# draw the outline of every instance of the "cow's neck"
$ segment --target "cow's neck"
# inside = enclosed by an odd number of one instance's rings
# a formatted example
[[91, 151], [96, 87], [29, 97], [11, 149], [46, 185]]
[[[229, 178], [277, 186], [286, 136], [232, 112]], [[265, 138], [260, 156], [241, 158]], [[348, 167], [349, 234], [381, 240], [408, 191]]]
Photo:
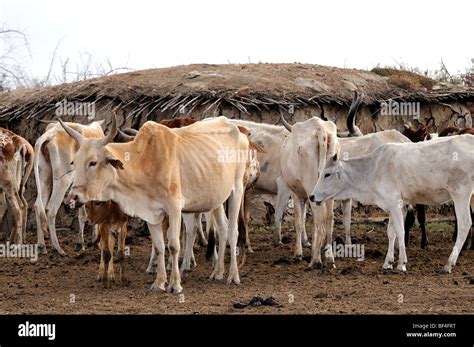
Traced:
[[375, 159], [371, 156], [367, 156], [362, 158], [356, 158], [343, 162], [344, 172], [346, 176], [348, 198], [352, 198], [365, 204], [374, 204], [374, 191], [373, 186], [375, 182], [376, 171], [375, 168]]

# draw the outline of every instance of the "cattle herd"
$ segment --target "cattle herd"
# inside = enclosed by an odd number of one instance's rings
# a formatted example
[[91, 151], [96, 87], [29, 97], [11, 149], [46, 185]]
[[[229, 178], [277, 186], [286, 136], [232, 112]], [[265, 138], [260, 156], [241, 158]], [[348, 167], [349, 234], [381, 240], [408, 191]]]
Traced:
[[[197, 237], [201, 245], [207, 245], [207, 258], [214, 262], [210, 279], [220, 280], [224, 279], [226, 247], [230, 246], [230, 263], [227, 278], [228, 283], [240, 284], [239, 269], [244, 264], [246, 253], [253, 253], [248, 232], [249, 202], [252, 194], [276, 194], [274, 241], [276, 248], [281, 242], [281, 222], [290, 197], [293, 201], [296, 238], [294, 257], [302, 258], [304, 245], [312, 246], [311, 267], [329, 270], [336, 266], [332, 250], [334, 215], [334, 201], [341, 201], [346, 245], [351, 243], [350, 231], [352, 200], [379, 207], [389, 213], [387, 254], [383, 266], [384, 270], [392, 269], [395, 259], [395, 246], [399, 247], [396, 271], [407, 271], [406, 245], [416, 209], [422, 232], [422, 248], [428, 244], [424, 226], [424, 205], [435, 205], [453, 201], [457, 220], [455, 244], [442, 272], [450, 273], [469, 235], [474, 207], [474, 129], [447, 128], [438, 134], [430, 133], [428, 126], [417, 129], [408, 124], [402, 134], [396, 130], [387, 130], [365, 135], [355, 126], [355, 115], [363, 98], [356, 93], [347, 118], [348, 132], [339, 132], [334, 122], [315, 117], [290, 125], [281, 113], [281, 126], [217, 117], [198, 121], [188, 117], [165, 120], [159, 123], [148, 121], [139, 129], [118, 129], [114, 115], [110, 131], [105, 136], [99, 121], [86, 125], [60, 121], [49, 124], [44, 134], [37, 139], [34, 148], [23, 138], [6, 129], [0, 129], [0, 181], [3, 203], [11, 212], [13, 223], [9, 242], [19, 244], [25, 242], [28, 205], [24, 197], [25, 186], [33, 167], [37, 191], [35, 206], [38, 248], [41, 254], [46, 253], [45, 234], [49, 234], [52, 247], [61, 255], [65, 255], [56, 233], [56, 216], [62, 202], [79, 209], [78, 251], [84, 248], [84, 224], [95, 224], [94, 238], [101, 251], [98, 279], [106, 286], [115, 278], [113, 252], [118, 242], [119, 281], [125, 282], [124, 250], [128, 216], [140, 218], [147, 223], [152, 242], [151, 254], [147, 272], [157, 274], [151, 289], [178, 293], [182, 292], [181, 275], [195, 264], [193, 247]], [[308, 205], [312, 212], [313, 224], [311, 244], [305, 229], [305, 216]], [[404, 209], [409, 211], [404, 223]], [[206, 221], [203, 231], [202, 218]]]

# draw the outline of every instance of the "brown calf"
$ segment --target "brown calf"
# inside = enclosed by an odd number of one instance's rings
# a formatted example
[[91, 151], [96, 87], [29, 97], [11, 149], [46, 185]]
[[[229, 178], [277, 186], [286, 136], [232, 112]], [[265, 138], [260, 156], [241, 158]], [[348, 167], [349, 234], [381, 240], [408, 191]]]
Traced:
[[98, 229], [96, 243], [99, 242], [99, 246], [101, 251], [101, 258], [99, 267], [99, 271], [97, 279], [103, 282], [105, 288], [110, 287], [110, 279], [115, 280], [115, 276], [113, 264], [113, 253], [115, 245], [115, 237], [118, 237], [118, 251], [117, 256], [120, 267], [120, 275], [119, 279], [122, 284], [126, 284], [124, 258], [125, 240], [127, 232], [127, 226], [128, 216], [121, 211], [120, 207], [113, 201], [100, 202], [93, 201], [86, 204], [87, 219], [86, 223], [96, 225]]

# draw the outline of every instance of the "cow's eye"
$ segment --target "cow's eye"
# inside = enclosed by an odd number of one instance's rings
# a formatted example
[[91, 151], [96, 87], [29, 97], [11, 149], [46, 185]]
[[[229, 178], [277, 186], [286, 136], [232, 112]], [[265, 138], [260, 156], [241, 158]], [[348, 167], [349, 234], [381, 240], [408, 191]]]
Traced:
[[323, 176], [326, 178], [330, 176], [332, 174], [328, 173], [327, 173]]
[[89, 163], [89, 167], [92, 167], [96, 165], [98, 163], [96, 161], [92, 161]]
[[99, 202], [94, 202], [94, 205], [98, 206], [102, 205], [102, 202], [98, 201]]
[[70, 163], [71, 166], [75, 164], [74, 163], [72, 160]]

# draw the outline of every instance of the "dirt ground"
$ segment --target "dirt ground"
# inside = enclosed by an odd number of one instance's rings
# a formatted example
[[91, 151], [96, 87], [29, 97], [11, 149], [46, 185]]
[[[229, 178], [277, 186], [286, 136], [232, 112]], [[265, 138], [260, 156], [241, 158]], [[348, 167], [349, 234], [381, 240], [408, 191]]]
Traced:
[[[138, 237], [132, 230], [130, 241], [130, 256], [127, 270], [131, 283], [127, 286], [115, 284], [108, 290], [95, 280], [98, 269], [99, 250], [88, 249], [81, 257], [73, 250], [75, 235], [70, 232], [60, 232], [59, 240], [70, 256], [62, 258], [48, 248], [49, 254], [40, 256], [37, 262], [33, 263], [26, 259], [0, 258], [0, 314], [122, 314], [126, 313], [167, 314], [386, 314], [474, 313], [474, 284], [469, 283], [474, 277], [474, 250], [463, 251], [452, 274], [442, 275], [437, 273], [447, 259], [453, 245], [451, 238], [452, 224], [432, 223], [428, 225], [429, 250], [422, 250], [419, 246], [419, 235], [417, 230], [412, 231], [412, 242], [408, 249], [408, 272], [404, 274], [391, 273], [385, 274], [381, 271], [387, 246], [384, 224], [361, 224], [353, 226], [353, 242], [363, 244], [365, 248], [365, 260], [360, 262], [353, 258], [336, 258], [337, 269], [328, 274], [319, 270], [305, 271], [311, 248], [304, 248], [305, 260], [298, 263], [292, 263], [294, 231], [289, 232], [289, 243], [275, 248], [270, 242], [273, 228], [251, 226], [251, 237], [254, 253], [248, 255], [246, 264], [240, 271], [242, 283], [239, 287], [221, 282], [209, 282], [208, 278], [211, 272], [211, 264], [205, 261], [203, 248], [195, 246], [197, 266], [183, 280], [183, 295], [150, 292], [148, 289], [154, 281], [154, 275], [145, 273], [151, 245], [149, 236]], [[247, 307], [243, 309], [234, 308], [233, 304], [238, 301], [249, 301], [255, 294], [264, 297], [273, 296], [281, 306]], [[335, 236], [343, 236], [342, 225], [336, 225]], [[28, 242], [34, 242], [34, 234], [28, 237]], [[291, 225], [287, 224], [283, 229], [285, 234]]]

